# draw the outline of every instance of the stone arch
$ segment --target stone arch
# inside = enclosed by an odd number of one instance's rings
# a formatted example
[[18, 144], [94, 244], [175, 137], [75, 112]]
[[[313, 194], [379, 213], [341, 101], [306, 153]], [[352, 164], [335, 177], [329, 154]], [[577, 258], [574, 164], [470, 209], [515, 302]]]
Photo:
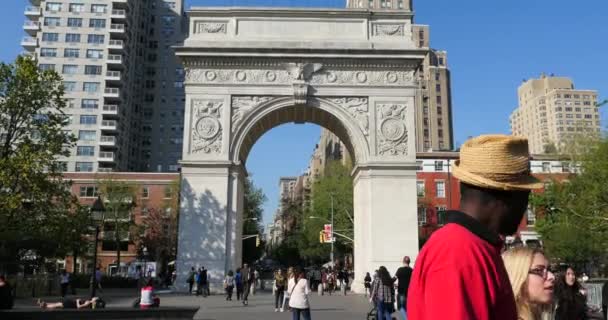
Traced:
[[[257, 140], [266, 132], [279, 125], [291, 122], [302, 123], [307, 122], [316, 124], [330, 130], [339, 137], [353, 157], [355, 163], [364, 163], [369, 160], [370, 148], [365, 130], [342, 105], [338, 104], [339, 99], [352, 99], [348, 98], [318, 98], [310, 99], [306, 105], [294, 104], [293, 99], [289, 97], [277, 97], [259, 105], [245, 116], [235, 129], [230, 146], [230, 156], [233, 163], [245, 163], [249, 153]], [[351, 98], [360, 99], [365, 102], [365, 108], [367, 108], [367, 98]]]

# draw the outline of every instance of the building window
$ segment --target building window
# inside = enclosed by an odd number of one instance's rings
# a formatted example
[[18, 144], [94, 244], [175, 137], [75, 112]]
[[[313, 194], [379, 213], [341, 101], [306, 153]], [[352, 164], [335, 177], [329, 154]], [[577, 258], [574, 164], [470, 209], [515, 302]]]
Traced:
[[444, 225], [446, 224], [447, 208], [444, 206], [438, 206], [436, 207], [437, 219], [437, 224], [440, 225]]
[[439, 138], [443, 138], [443, 130], [442, 129], [438, 129], [438, 136]]
[[149, 210], [148, 208], [144, 206], [144, 207], [141, 208], [141, 215], [143, 216], [147, 216], [149, 214]]
[[42, 41], [49, 42], [57, 42], [59, 39], [59, 34], [57, 33], [43, 33], [42, 37]]
[[103, 58], [103, 50], [92, 49], [88, 49], [86, 55], [87, 58], [95, 59], [99, 59]]
[[80, 118], [80, 124], [87, 125], [92, 125], [96, 124], [96, 122], [97, 116], [93, 115], [81, 115]]
[[72, 43], [79, 43], [82, 35], [78, 34], [67, 33], [65, 36], [65, 42]]
[[549, 162], [543, 162], [542, 165], [542, 171], [545, 172], [550, 172], [551, 170], [551, 163]]
[[93, 170], [93, 163], [91, 162], [76, 162], [75, 169], [76, 172], [92, 172]]
[[571, 172], [570, 167], [570, 163], [568, 162], [562, 162], [562, 172], [565, 173], [569, 173]]
[[142, 198], [149, 198], [149, 187], [145, 186], [142, 189]]
[[65, 74], [76, 74], [78, 71], [78, 65], [63, 65], [62, 69], [62, 73]]
[[64, 49], [64, 57], [69, 58], [78, 58], [79, 56], [79, 49], [71, 49], [68, 48]]
[[63, 81], [63, 85], [65, 93], [66, 92], [75, 92], [76, 90], [76, 82], [72, 81]]
[[68, 18], [67, 26], [70, 27], [82, 27], [82, 18]]
[[43, 57], [56, 57], [57, 55], [57, 49], [55, 48], [41, 48], [40, 51], [40, 56]]
[[439, 160], [434, 162], [434, 167], [436, 172], [442, 172], [443, 170], [443, 161]]
[[60, 18], [54, 17], [46, 17], [44, 20], [43, 25], [46, 26], [60, 26]]
[[98, 100], [96, 99], [82, 99], [81, 104], [81, 108], [84, 109], [98, 109]]
[[98, 92], [100, 83], [94, 82], [84, 82], [83, 85], [83, 91], [91, 93], [96, 92]]
[[55, 65], [53, 64], [39, 64], [39, 70], [42, 71], [49, 71], [47, 70], [55, 71]]
[[78, 146], [77, 149], [77, 156], [94, 156], [95, 154], [95, 147], [93, 146]]
[[92, 28], [105, 28], [106, 26], [106, 20], [104, 19], [90, 19], [89, 22], [89, 27]]
[[80, 3], [70, 3], [69, 6], [69, 12], [84, 12], [84, 4]]
[[62, 4], [60, 3], [53, 2], [50, 2], [46, 3], [46, 11], [53, 11], [51, 12], [61, 11], [62, 9]]
[[425, 181], [422, 181], [418, 180], [416, 185], [417, 189], [417, 196], [420, 197], [424, 197], [425, 195]]
[[91, 13], [106, 13], [106, 5], [96, 4], [92, 4], [91, 7]]
[[88, 43], [95, 44], [103, 44], [105, 39], [105, 36], [103, 35], [89, 34], [88, 37]]
[[441, 92], [441, 85], [440, 84], [436, 84], [436, 92]]
[[426, 224], [427, 222], [427, 215], [426, 217], [427, 211], [425, 207], [418, 207], [418, 222], [419, 226], [422, 226]]
[[96, 139], [96, 131], [88, 130], [80, 130], [79, 132], [78, 139], [81, 141], [95, 141]]
[[171, 198], [172, 196], [172, 188], [170, 187], [165, 187], [164, 192], [164, 198], [167, 199]]
[[102, 66], [90, 65], [86, 65], [85, 68], [85, 75], [101, 75], [102, 71]]
[[436, 192], [436, 197], [439, 198], [445, 198], [445, 181], [437, 181], [435, 182]]
[[98, 196], [97, 186], [80, 186], [79, 196], [82, 197], [94, 197]]

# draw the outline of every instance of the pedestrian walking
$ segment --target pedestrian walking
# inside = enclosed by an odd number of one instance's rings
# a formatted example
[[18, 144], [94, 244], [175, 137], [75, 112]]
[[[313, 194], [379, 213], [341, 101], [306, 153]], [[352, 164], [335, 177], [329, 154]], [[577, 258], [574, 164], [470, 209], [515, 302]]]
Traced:
[[60, 286], [61, 296], [62, 298], [66, 296], [70, 282], [70, 276], [68, 272], [64, 269], [63, 269], [60, 274]]
[[255, 278], [254, 286], [254, 290], [253, 294], [255, 294], [256, 289], [257, 291], [257, 286], [260, 286], [260, 289], [263, 290], [262, 286], [261, 285], [260, 273], [259, 272], [257, 269], [254, 269], [254, 280]]
[[575, 270], [570, 266], [566, 268], [566, 272], [559, 276], [555, 290], [555, 300], [558, 308], [555, 311], [555, 320], [584, 320], [588, 319], [587, 314], [586, 296], [583, 288], [576, 278]]
[[232, 301], [232, 296], [235, 285], [235, 281], [233, 271], [229, 270], [224, 280], [224, 286], [226, 294], [226, 300], [228, 301]]
[[321, 271], [321, 287], [319, 291], [319, 295], [324, 295], [324, 293], [327, 289], [327, 271], [324, 267]]
[[289, 306], [292, 312], [292, 320], [300, 320], [300, 316], [305, 320], [309, 320], [311, 319], [309, 298], [310, 290], [309, 284], [304, 272], [301, 270], [295, 270], [294, 275], [293, 282], [290, 282], [290, 286], [288, 289], [290, 293]]
[[514, 294], [519, 320], [541, 320], [550, 319], [552, 309], [553, 291], [555, 276], [550, 270], [548, 261], [544, 255], [540, 250], [527, 247], [518, 247], [505, 252], [502, 255]]
[[542, 183], [530, 174], [529, 165], [528, 141], [524, 138], [502, 135], [487, 135], [471, 139], [461, 146], [460, 158], [452, 167], [453, 176], [460, 180], [461, 197], [460, 210], [448, 212], [446, 225], [434, 233], [422, 249], [417, 259], [408, 292], [407, 303], [408, 320], [443, 319], [512, 320], [518, 317], [513, 293], [501, 254], [503, 246], [502, 238], [515, 233], [527, 209], [530, 190], [543, 187]]
[[395, 276], [395, 280], [397, 280], [397, 307], [400, 314], [402, 320], [407, 320], [407, 295], [413, 269], [410, 266], [411, 261], [409, 256], [405, 256], [403, 259], [403, 266], [397, 269]]
[[189, 294], [191, 294], [193, 289], [193, 286], [195, 282], [195, 276], [196, 274], [195, 269], [193, 266], [188, 274], [186, 281], [189, 285]]
[[242, 296], [243, 300], [242, 302], [244, 306], [248, 306], [248, 299], [250, 284], [250, 280], [249, 282], [250, 276], [250, 270], [248, 266], [248, 264], [244, 264], [242, 270], [241, 268], [241, 272], [243, 287], [243, 294]]
[[346, 268], [341, 271], [341, 283], [342, 281], [341, 288], [342, 293], [345, 297], [347, 294], [347, 292], [349, 284], [349, 274]]
[[98, 292], [103, 292], [102, 285], [101, 286], [102, 278], [102, 273], [99, 267], [97, 267], [95, 273], [97, 288], [100, 291]]
[[364, 279], [365, 297], [366, 297], [369, 295], [367, 294], [371, 294], [371, 282], [372, 280], [369, 272], [367, 272], [365, 277]]
[[201, 283], [202, 294], [205, 298], [210, 294], [209, 289], [208, 274], [207, 270], [203, 265], [201, 273]]
[[202, 285], [203, 269], [201, 268], [200, 267], [195, 276], [196, 288], [196, 296], [199, 296], [202, 292]]
[[392, 320], [391, 316], [394, 311], [395, 295], [394, 289], [393, 288], [394, 282], [385, 266], [381, 266], [378, 270], [378, 278], [373, 283], [369, 301], [376, 306], [378, 320]]
[[3, 310], [12, 309], [14, 304], [14, 296], [12, 286], [11, 286], [3, 275], [0, 275], [0, 310]]
[[235, 278], [236, 293], [237, 295], [237, 301], [240, 301], [242, 297], [243, 291], [243, 281], [242, 277], [241, 268], [237, 268]]
[[274, 273], [274, 281], [273, 285], [275, 300], [275, 312], [284, 312], [283, 305], [282, 305], [284, 297], [284, 293], [286, 289], [287, 280], [285, 275], [280, 268]]
[[256, 277], [256, 272], [254, 268], [251, 268], [250, 270], [249, 283], [249, 287], [250, 291], [249, 292], [253, 295], [255, 295], [256, 289], [257, 278]]
[[295, 279], [294, 270], [293, 266], [288, 268], [287, 277], [287, 285], [284, 292], [284, 296], [283, 300], [282, 309], [290, 308], [289, 307], [290, 292], [289, 290], [294, 284], [295, 286]]

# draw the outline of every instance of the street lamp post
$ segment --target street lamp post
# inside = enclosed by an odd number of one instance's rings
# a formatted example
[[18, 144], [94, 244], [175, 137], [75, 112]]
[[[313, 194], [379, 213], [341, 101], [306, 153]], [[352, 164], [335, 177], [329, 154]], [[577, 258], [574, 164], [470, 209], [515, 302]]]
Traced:
[[330, 240], [331, 246], [330, 256], [331, 266], [334, 267], [334, 201], [333, 194], [330, 193], [331, 203], [331, 236]]
[[96, 276], [97, 262], [97, 250], [99, 238], [100, 228], [99, 222], [103, 223], [103, 220], [105, 209], [103, 202], [99, 196], [98, 197], [90, 208], [91, 218], [95, 225], [94, 251], [93, 262], [93, 267], [90, 284], [91, 288], [90, 294], [92, 299], [96, 295], [97, 282]]

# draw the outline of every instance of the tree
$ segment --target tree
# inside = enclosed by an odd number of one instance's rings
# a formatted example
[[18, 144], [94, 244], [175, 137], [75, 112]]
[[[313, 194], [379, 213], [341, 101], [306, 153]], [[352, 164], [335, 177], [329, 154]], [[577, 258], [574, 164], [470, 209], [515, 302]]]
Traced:
[[582, 264], [588, 262], [594, 257], [605, 257], [606, 253], [601, 244], [608, 240], [608, 195], [605, 191], [608, 187], [608, 140], [604, 138], [587, 137], [586, 140], [578, 140], [569, 155], [571, 170], [578, 172], [570, 177], [568, 181], [563, 183], [555, 182], [547, 186], [545, 193], [532, 195], [530, 201], [541, 217], [537, 219], [536, 228], [542, 239], [547, 252], [552, 256], [567, 262]]
[[[68, 154], [76, 139], [72, 135], [62, 130], [68, 121], [64, 112], [66, 105], [61, 78], [55, 71], [40, 71], [35, 61], [27, 57], [18, 57], [13, 65], [0, 63], [0, 204], [0, 255], [5, 268], [18, 266], [18, 261], [25, 257], [34, 257], [38, 261], [57, 256], [70, 247], [70, 242], [84, 233], [81, 224], [71, 225], [72, 218], [78, 220], [86, 217], [86, 211], [80, 209], [76, 198], [71, 195], [69, 182], [63, 180], [62, 174], [63, 166], [57, 159]], [[64, 236], [68, 229], [74, 236], [69, 239]]]
[[[353, 182], [350, 166], [344, 165], [338, 161], [333, 161], [328, 163], [323, 175], [313, 185], [312, 192], [310, 212], [304, 213], [305, 217], [316, 217], [309, 219], [302, 219], [304, 234], [300, 239], [302, 242], [300, 248], [302, 256], [310, 260], [326, 260], [330, 249], [323, 246], [319, 246], [319, 231], [323, 230], [323, 225], [330, 223], [332, 208], [334, 215], [334, 231], [352, 239], [354, 238], [353, 201]], [[336, 236], [335, 251], [346, 254], [352, 252], [354, 244], [348, 239], [342, 236]]]
[[176, 179], [167, 187], [166, 196], [168, 195], [160, 206], [155, 208], [148, 208], [148, 212], [144, 215], [142, 223], [137, 228], [137, 243], [142, 247], [146, 247], [150, 255], [152, 255], [159, 265], [159, 272], [165, 272], [169, 262], [176, 259], [177, 250], [178, 222], [179, 207], [180, 187], [180, 180]]
[[[262, 224], [263, 205], [267, 199], [262, 189], [255, 186], [250, 176], [244, 182], [244, 189], [243, 228], [243, 236], [254, 235], [258, 235], [258, 237], [262, 237], [263, 229]], [[249, 238], [244, 240], [243, 241], [243, 261], [251, 263], [260, 258], [264, 250], [263, 245], [257, 246], [255, 238]]]
[[100, 195], [104, 201], [105, 211], [103, 226], [103, 234], [104, 240], [113, 240], [116, 247], [116, 259], [117, 271], [120, 272], [121, 246], [126, 240], [127, 246], [130, 239], [130, 234], [133, 228], [134, 224], [131, 214], [132, 209], [136, 204], [138, 186], [134, 183], [117, 180], [110, 176], [109, 178], [102, 180], [97, 184], [100, 186]]

